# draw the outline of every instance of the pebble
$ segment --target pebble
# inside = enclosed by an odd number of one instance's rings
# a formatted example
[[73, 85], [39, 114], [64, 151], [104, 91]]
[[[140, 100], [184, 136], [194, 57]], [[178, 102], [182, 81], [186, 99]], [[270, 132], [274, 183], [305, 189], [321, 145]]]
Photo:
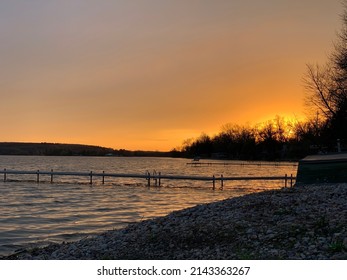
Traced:
[[43, 248], [28, 249], [14, 255], [2, 257], [4, 259], [117, 259], [249, 259], [347, 259], [347, 184], [323, 184], [319, 185], [305, 185], [251, 194], [173, 212], [169, 215], [132, 224], [125, 228], [118, 230], [109, 231], [97, 236], [92, 236], [76, 242], [51, 245]]

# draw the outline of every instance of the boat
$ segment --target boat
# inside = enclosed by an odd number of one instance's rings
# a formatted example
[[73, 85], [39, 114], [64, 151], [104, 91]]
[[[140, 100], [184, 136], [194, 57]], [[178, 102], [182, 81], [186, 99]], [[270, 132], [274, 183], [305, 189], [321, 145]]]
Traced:
[[298, 169], [296, 179], [296, 184], [303, 184], [326, 183], [347, 183], [347, 153], [334, 153], [336, 154], [313, 155], [308, 156], [304, 158], [299, 161]]

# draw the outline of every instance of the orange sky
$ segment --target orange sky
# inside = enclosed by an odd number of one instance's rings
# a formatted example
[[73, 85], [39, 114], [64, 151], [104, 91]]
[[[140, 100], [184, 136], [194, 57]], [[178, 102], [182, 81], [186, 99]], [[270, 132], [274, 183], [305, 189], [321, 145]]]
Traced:
[[172, 1], [150, 0], [120, 0], [108, 1], [76, 0], [46, 1], [35, 0], [31, 1], [0, 1], [0, 92], [1, 96], [0, 109], [1, 124], [0, 141], [53, 142], [92, 144], [120, 149], [168, 150], [181, 145], [185, 139], [198, 136], [203, 132], [214, 135], [225, 123], [252, 124], [269, 119], [277, 115], [293, 117], [304, 115], [302, 78], [305, 72], [305, 63], [324, 63], [341, 26], [340, 17], [342, 6], [340, 0], [178, 0]]

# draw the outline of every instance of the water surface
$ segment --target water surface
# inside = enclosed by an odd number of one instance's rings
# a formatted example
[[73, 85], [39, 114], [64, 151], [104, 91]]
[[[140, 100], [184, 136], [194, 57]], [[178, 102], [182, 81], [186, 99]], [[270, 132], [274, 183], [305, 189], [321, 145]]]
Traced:
[[[40, 183], [36, 183], [36, 175], [7, 175], [7, 182], [0, 181], [0, 255], [10, 254], [17, 250], [32, 246], [45, 245], [53, 242], [72, 241], [107, 230], [122, 228], [130, 223], [168, 214], [172, 211], [194, 206], [198, 204], [211, 202], [258, 191], [283, 187], [284, 183], [280, 181], [245, 181], [225, 182], [223, 191], [218, 187], [213, 191], [211, 182], [162, 180], [162, 187], [147, 187], [146, 179], [106, 178], [104, 185], [99, 178], [94, 178], [92, 187], [89, 183], [89, 178], [72, 176], [68, 177], [54, 177], [54, 184], [50, 184], [50, 176], [40, 176]], [[143, 174], [155, 171], [167, 175], [222, 176], [284, 176], [284, 174], [296, 174], [296, 165], [280, 165], [274, 166], [260, 165], [242, 165], [243, 162], [233, 162], [241, 165], [206, 165], [196, 167], [186, 164], [190, 160], [183, 159], [161, 158], [149, 158], [89, 157], [50, 157], [28, 156], [0, 156], [0, 169], [14, 170], [69, 171], [89, 172], [130, 173]]]

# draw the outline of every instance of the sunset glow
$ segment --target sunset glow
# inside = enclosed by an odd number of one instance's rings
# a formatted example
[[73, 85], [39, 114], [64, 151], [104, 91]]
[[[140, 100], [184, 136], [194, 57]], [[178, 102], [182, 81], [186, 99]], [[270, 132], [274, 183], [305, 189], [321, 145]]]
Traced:
[[92, 144], [120, 149], [169, 150], [181, 145], [185, 139], [199, 136], [202, 132], [213, 135], [226, 123], [255, 124], [271, 119], [278, 115], [287, 119], [305, 117], [303, 78], [306, 63], [324, 63], [340, 27], [341, 0], [273, 0], [161, 1], [157, 0], [81, 1], [76, 0], [48, 1], [0, 1], [1, 64], [0, 73], [0, 104], [1, 124], [0, 141], [47, 142]]

